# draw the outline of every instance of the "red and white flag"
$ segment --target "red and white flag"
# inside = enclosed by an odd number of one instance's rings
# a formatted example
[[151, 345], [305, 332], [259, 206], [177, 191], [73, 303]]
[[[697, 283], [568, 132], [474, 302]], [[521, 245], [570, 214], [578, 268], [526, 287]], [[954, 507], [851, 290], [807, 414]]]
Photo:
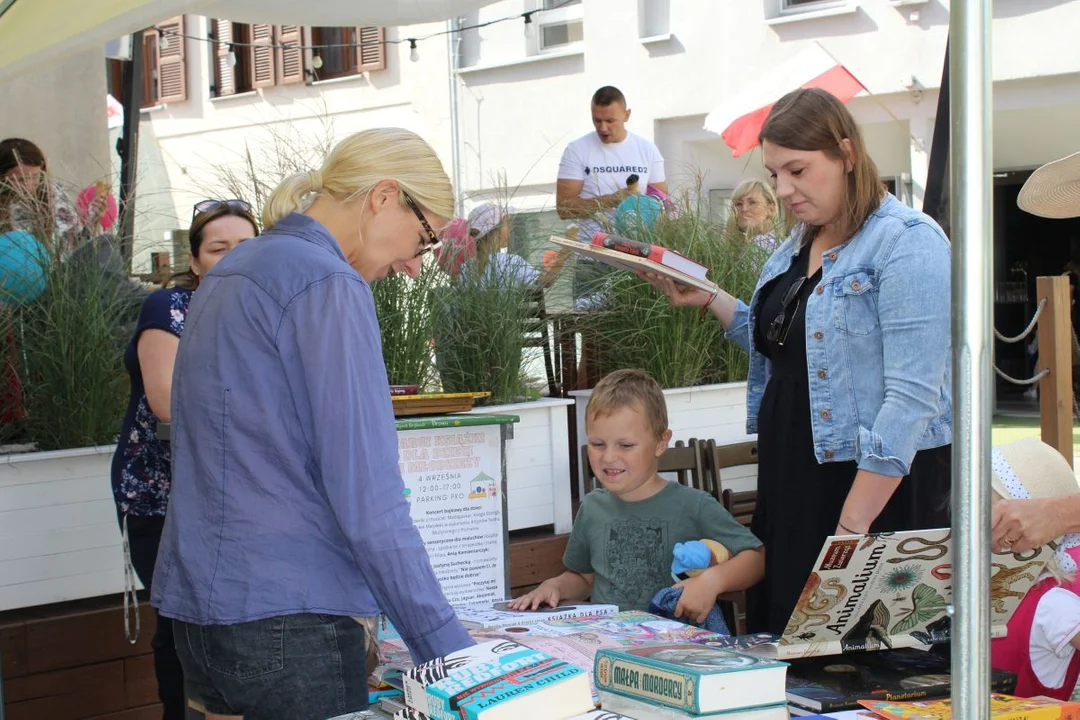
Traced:
[[735, 97], [714, 110], [706, 117], [704, 128], [720, 135], [736, 157], [757, 146], [761, 129], [774, 103], [787, 93], [800, 88], [818, 88], [828, 91], [845, 103], [866, 88], [818, 44], [814, 43], [788, 61], [762, 76], [752, 79], [747, 87]]

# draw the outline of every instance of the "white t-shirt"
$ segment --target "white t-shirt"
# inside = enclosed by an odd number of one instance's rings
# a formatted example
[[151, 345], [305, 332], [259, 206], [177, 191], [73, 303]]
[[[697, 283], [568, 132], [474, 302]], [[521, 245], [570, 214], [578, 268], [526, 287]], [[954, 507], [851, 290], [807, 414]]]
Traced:
[[[611, 194], [626, 188], [628, 176], [635, 174], [639, 176], [638, 191], [643, 194], [650, 183], [665, 182], [664, 160], [656, 146], [648, 140], [629, 132], [624, 140], [618, 143], [603, 143], [594, 131], [568, 144], [560, 161], [558, 179], [584, 181], [579, 198], [592, 198]], [[602, 230], [601, 224], [595, 220], [584, 219], [577, 221], [582, 230], [579, 239], [586, 240], [594, 232]], [[609, 220], [613, 219], [614, 209], [606, 212]]]

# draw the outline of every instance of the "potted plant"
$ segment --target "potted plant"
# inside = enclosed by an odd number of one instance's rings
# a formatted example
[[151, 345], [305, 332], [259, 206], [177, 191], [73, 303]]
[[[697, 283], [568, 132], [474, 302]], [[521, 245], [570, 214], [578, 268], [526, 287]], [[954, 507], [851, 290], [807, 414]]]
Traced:
[[[661, 294], [629, 272], [611, 272], [605, 276], [604, 287], [581, 322], [591, 377], [600, 377], [619, 368], [638, 368], [650, 373], [666, 391], [670, 424], [676, 441], [694, 437], [729, 442], [745, 439], [747, 355], [741, 348], [723, 339], [722, 327], [710, 317], [703, 322], [696, 310], [673, 307]], [[700, 262], [709, 269], [708, 277], [734, 296], [749, 300], [769, 251], [751, 243], [726, 240], [723, 225], [709, 222], [696, 194], [680, 198], [678, 212], [658, 218], [654, 224], [639, 223], [621, 230], [638, 240], [667, 247]], [[584, 412], [591, 390], [572, 391], [577, 404], [576, 419], [578, 438], [584, 438]]]

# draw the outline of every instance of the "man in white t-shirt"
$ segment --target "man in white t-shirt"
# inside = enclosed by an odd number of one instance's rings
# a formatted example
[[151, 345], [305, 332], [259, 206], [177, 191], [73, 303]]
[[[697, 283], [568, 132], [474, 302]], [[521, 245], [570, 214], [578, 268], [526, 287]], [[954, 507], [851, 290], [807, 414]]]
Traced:
[[625, 124], [631, 114], [622, 91], [606, 85], [595, 92], [591, 102], [591, 114], [595, 131], [573, 141], [567, 146], [561, 158], [556, 189], [557, 214], [564, 220], [576, 219], [580, 228], [578, 239], [585, 241], [613, 220], [614, 210], [624, 198], [634, 193], [645, 193], [650, 184], [667, 193], [663, 158], [653, 143], [626, 130]]

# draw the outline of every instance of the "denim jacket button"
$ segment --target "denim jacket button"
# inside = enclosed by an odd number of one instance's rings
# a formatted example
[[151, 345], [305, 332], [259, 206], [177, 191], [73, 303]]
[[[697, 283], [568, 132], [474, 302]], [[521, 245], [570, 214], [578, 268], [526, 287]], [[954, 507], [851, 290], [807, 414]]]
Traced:
[[856, 281], [853, 281], [851, 286], [853, 290], [858, 291], [861, 287], [861, 285], [859, 281], [855, 280]]
[[820, 411], [820, 415], [822, 419], [826, 420], [830, 419], [831, 415], [831, 413], [828, 409], [824, 409]]
[[818, 340], [822, 340], [824, 336], [822, 331], [815, 331], [813, 335], [814, 339]]
[[824, 289], [823, 285], [818, 285], [815, 290], [816, 294], [820, 294], [819, 295], [823, 293]]
[[824, 457], [826, 460], [831, 459], [834, 457], [834, 453], [830, 450], [826, 450], [824, 453]]
[[828, 375], [826, 371], [823, 369], [819, 369], [817, 372], [817, 377], [821, 379], [826, 379]]
[[831, 262], [835, 262], [837, 258], [837, 253], [833, 252], [828, 255], [828, 260]]

